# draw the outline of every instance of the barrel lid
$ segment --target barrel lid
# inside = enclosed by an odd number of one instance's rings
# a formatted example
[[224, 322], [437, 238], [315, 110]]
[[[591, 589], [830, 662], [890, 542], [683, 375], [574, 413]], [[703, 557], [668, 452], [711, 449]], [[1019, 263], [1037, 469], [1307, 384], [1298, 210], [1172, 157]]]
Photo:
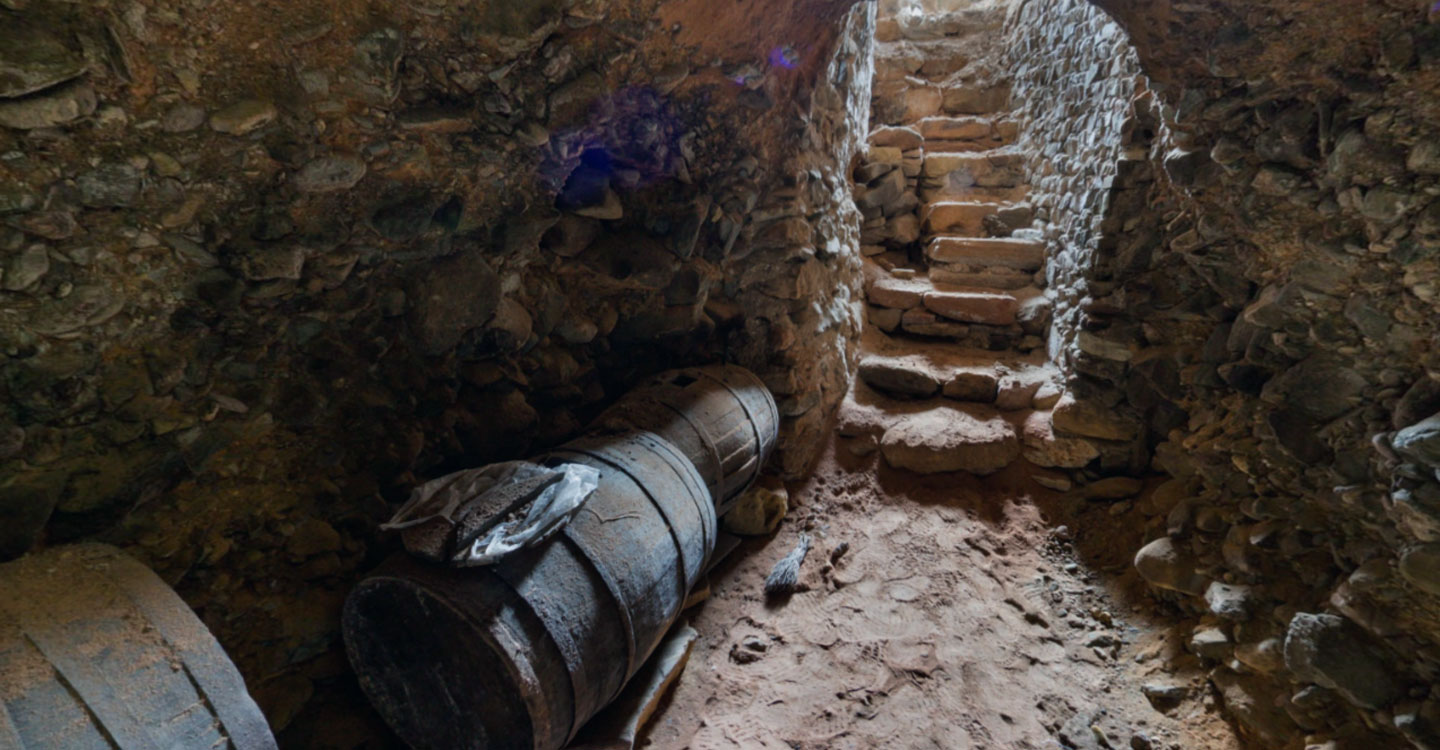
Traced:
[[[411, 746], [484, 750], [527, 750], [560, 746], [570, 726], [569, 706], [556, 706], [526, 662], [511, 658], [511, 653], [525, 653], [531, 641], [509, 630], [502, 621], [507, 586], [491, 584], [488, 596], [475, 596], [475, 590], [446, 590], [426, 577], [463, 578], [472, 583], [492, 576], [484, 569], [455, 570], [409, 561], [392, 560], [387, 571], [360, 582], [347, 600], [341, 621], [347, 650], [364, 692], [386, 723]], [[557, 718], [562, 726], [559, 737], [550, 723]]]

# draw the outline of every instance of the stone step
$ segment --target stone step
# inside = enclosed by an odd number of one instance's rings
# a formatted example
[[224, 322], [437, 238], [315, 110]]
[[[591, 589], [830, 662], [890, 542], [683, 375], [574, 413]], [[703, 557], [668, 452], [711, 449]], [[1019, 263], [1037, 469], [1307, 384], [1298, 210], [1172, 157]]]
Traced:
[[880, 437], [880, 453], [891, 467], [925, 474], [965, 471], [980, 477], [1002, 470], [1020, 457], [1021, 449], [1018, 435], [1014, 427], [996, 412], [982, 407], [963, 409], [943, 403], [930, 409], [896, 419]]
[[996, 145], [1013, 143], [1018, 133], [1018, 123], [1012, 120], [975, 115], [963, 116], [934, 116], [921, 119], [911, 126], [921, 135], [926, 151], [941, 151], [931, 144], [947, 142], [988, 142]]
[[1010, 90], [1008, 82], [986, 87], [964, 86], [947, 86], [942, 89], [941, 111], [950, 114], [984, 114], [1004, 111], [1009, 108]]
[[1035, 283], [1035, 273], [1003, 267], [993, 267], [973, 269], [967, 266], [956, 266], [936, 265], [929, 268], [927, 273], [932, 283], [973, 288], [1013, 290], [1030, 286]]
[[948, 183], [984, 187], [1012, 187], [1026, 183], [1024, 171], [1026, 156], [1023, 152], [1006, 148], [984, 151], [950, 152], [938, 152], [926, 151], [923, 155], [921, 178], [940, 184]]
[[[922, 308], [903, 311], [889, 310], [890, 313], [900, 312], [899, 319], [891, 330], [896, 336], [927, 341], [941, 340], [957, 346], [986, 350], [996, 353], [1028, 353], [1043, 350], [1046, 342], [1040, 335], [1027, 333], [1021, 325], [998, 326], [958, 322]], [[886, 308], [871, 308], [877, 312]]]
[[978, 237], [992, 236], [998, 232], [1008, 232], [1030, 225], [1033, 221], [1035, 209], [1028, 203], [1012, 203], [997, 201], [981, 201], [942, 200], [929, 203], [922, 208], [925, 230], [932, 234], [945, 234]]
[[965, 180], [935, 180], [921, 178], [916, 191], [920, 200], [925, 203], [949, 200], [1017, 203], [1027, 201], [1029, 194], [1029, 186], [1024, 184], [1006, 187], [982, 186], [964, 184]]
[[931, 239], [925, 250], [926, 257], [933, 262], [978, 267], [1003, 267], [1026, 271], [1035, 271], [1042, 267], [1045, 261], [1046, 249], [1044, 241], [1018, 238], [970, 237], [941, 235]]
[[960, 401], [991, 404], [1004, 411], [1028, 409], [1043, 386], [1054, 384], [1058, 377], [1053, 367], [1026, 362], [1023, 355], [1005, 354], [969, 349], [967, 355], [936, 357], [920, 352], [901, 354], [863, 354], [860, 360], [858, 375], [873, 389], [894, 396], [909, 398], [930, 398], [938, 396]]
[[1100, 455], [1100, 447], [1105, 441], [1057, 433], [1053, 427], [1050, 406], [1059, 389], [1048, 382], [1029, 404], [1008, 411], [988, 404], [960, 402], [938, 397], [923, 399], [892, 398], [858, 378], [837, 412], [837, 430], [841, 436], [869, 441], [892, 467], [923, 473], [962, 471], [978, 474], [989, 474], [1019, 459], [1038, 467], [1076, 469], [1087, 465]]
[[923, 298], [924, 308], [947, 319], [964, 323], [973, 323], [995, 326], [1009, 326], [1015, 324], [1020, 302], [1013, 293], [1000, 290], [968, 291], [936, 291], [926, 293]]
[[1005, 290], [938, 283], [927, 275], [908, 276], [904, 277], [885, 273], [867, 273], [865, 290], [868, 302], [873, 305], [904, 310], [924, 308], [953, 320], [1003, 326], [1015, 323], [1014, 313], [1023, 300], [1039, 296], [1043, 292], [1030, 286]]
[[871, 131], [868, 141], [871, 146], [897, 148], [902, 151], [908, 151], [922, 147], [924, 139], [917, 129], [907, 126], [881, 126]]

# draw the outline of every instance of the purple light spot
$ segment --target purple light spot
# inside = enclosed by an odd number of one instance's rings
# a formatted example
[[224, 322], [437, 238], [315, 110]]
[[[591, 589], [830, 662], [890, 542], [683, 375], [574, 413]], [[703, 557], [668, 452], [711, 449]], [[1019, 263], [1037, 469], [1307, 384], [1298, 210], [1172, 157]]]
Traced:
[[774, 48], [770, 53], [768, 59], [771, 66], [789, 69], [795, 68], [798, 61], [798, 56], [792, 48], [788, 46]]
[[747, 84], [747, 80], [746, 76], [740, 75], [741, 76], [736, 76], [731, 79], [734, 83], [741, 86], [745, 86]]
[[1437, 0], [1437, 2], [1433, 3], [1430, 9], [1431, 14], [1440, 13], [1440, 0]]

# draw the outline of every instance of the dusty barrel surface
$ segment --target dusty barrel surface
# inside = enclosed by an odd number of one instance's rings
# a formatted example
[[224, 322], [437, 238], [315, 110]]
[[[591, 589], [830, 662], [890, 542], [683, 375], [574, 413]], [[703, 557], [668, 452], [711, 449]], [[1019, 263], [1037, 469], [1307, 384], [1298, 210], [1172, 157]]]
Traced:
[[779, 411], [773, 396], [758, 377], [742, 367], [725, 364], [664, 372], [626, 395], [598, 417], [593, 425], [600, 428], [647, 430], [666, 438], [694, 462], [713, 494], [721, 516], [758, 476], [778, 437]]
[[218, 643], [185, 603], [146, 566], [107, 545], [82, 544], [56, 548], [0, 566], [0, 748], [97, 748], [234, 748], [238, 750], [273, 749], [276, 745], [264, 717], [246, 691], [243, 680]]
[[716, 516], [708, 488], [690, 460], [666, 440], [649, 433], [635, 432], [576, 440], [536, 460], [546, 464], [581, 463], [600, 469], [599, 487], [564, 529], [537, 547], [512, 554], [491, 567], [455, 568], [420, 562], [402, 554], [390, 560], [357, 587], [347, 601], [342, 621], [347, 648], [362, 686], [376, 708], [403, 739], [416, 748], [518, 748], [552, 750], [562, 747], [589, 718], [616, 696], [662, 639], [704, 568], [716, 541]]

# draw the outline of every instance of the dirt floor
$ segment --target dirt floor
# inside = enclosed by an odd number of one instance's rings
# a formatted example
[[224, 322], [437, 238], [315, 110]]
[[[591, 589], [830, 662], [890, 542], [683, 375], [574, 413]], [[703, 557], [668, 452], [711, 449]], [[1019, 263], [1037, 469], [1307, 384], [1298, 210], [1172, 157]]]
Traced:
[[[712, 596], [687, 614], [702, 636], [675, 688], [650, 724], [641, 746], [660, 749], [777, 748], [989, 748], [1103, 748], [1225, 750], [1243, 747], [1216, 709], [1197, 661], [1182, 648], [1190, 625], [1147, 591], [1132, 572], [1129, 557], [1144, 530], [1139, 513], [1130, 507], [1072, 499], [1034, 484], [1022, 463], [983, 481], [961, 474], [922, 476], [891, 470], [874, 454], [857, 458], [837, 437], [811, 478], [791, 488], [791, 511], [775, 537], [747, 541], [711, 572]], [[766, 601], [761, 586], [772, 565], [791, 550], [803, 530], [816, 541], [801, 571], [801, 590], [784, 601]], [[844, 543], [849, 549], [831, 566], [832, 553]]]

